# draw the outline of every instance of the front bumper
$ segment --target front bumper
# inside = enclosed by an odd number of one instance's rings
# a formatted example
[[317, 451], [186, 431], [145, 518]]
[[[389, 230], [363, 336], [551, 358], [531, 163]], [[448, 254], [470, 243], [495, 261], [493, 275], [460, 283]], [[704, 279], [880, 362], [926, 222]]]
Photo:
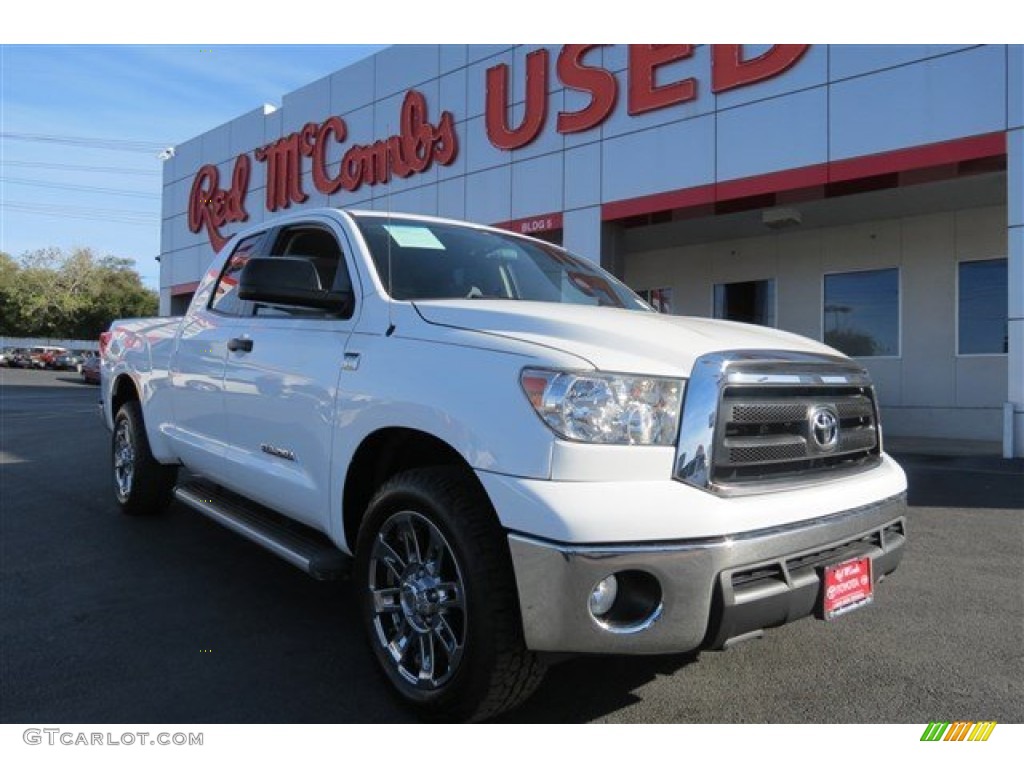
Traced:
[[[654, 654], [723, 647], [734, 638], [810, 615], [820, 603], [822, 567], [855, 557], [870, 556], [876, 583], [898, 567], [906, 540], [905, 493], [858, 508], [799, 523], [728, 536], [673, 542], [626, 545], [578, 545], [553, 543], [515, 533], [508, 536], [517, 581], [526, 645], [534, 651]], [[619, 626], [599, 623], [589, 611], [588, 600], [595, 584], [612, 573], [637, 572], [656, 579], [661, 594], [644, 620]]]

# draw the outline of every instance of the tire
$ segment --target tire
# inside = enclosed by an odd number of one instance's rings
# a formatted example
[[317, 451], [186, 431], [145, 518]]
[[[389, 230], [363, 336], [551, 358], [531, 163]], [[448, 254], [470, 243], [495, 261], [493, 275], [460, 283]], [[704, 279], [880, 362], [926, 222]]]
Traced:
[[112, 464], [112, 475], [115, 497], [122, 512], [133, 516], [152, 515], [162, 512], [170, 503], [177, 474], [177, 467], [162, 465], [152, 455], [145, 430], [140, 404], [136, 401], [130, 401], [122, 405], [115, 417], [111, 446]]
[[544, 664], [525, 648], [512, 564], [504, 534], [484, 492], [468, 472], [458, 468], [438, 467], [409, 470], [395, 475], [382, 486], [371, 501], [359, 533], [356, 551], [355, 580], [363, 619], [375, 657], [397, 696], [425, 720], [482, 721], [521, 704], [536, 689], [544, 675]]

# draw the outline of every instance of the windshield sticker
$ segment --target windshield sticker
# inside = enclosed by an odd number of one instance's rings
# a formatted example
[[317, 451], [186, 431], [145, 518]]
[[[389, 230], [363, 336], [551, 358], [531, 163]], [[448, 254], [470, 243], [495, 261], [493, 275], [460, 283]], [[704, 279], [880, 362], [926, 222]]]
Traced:
[[382, 225], [400, 248], [414, 248], [438, 250], [445, 250], [445, 246], [437, 238], [430, 229], [426, 227], [402, 225]]

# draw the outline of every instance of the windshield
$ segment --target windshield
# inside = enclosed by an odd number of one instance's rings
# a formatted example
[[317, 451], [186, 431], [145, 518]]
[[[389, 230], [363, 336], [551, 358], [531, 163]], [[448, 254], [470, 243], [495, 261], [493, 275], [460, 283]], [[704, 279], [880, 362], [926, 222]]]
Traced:
[[648, 305], [628, 288], [600, 268], [557, 247], [508, 234], [487, 231], [464, 225], [428, 222], [408, 218], [353, 215], [369, 248], [381, 282], [393, 298], [402, 300], [454, 299], [511, 299], [617, 307], [642, 311], [652, 311]]

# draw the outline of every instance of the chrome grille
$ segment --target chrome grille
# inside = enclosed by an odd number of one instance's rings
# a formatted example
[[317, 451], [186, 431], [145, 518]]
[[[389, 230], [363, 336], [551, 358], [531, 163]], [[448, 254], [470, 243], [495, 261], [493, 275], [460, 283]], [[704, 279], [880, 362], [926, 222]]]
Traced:
[[799, 404], [731, 404], [730, 421], [741, 423], [756, 424], [778, 422], [806, 418], [806, 409]]
[[750, 439], [735, 439], [726, 441], [728, 463], [734, 465], [780, 462], [803, 458], [806, 454], [805, 440], [798, 437], [781, 437], [782, 438]]
[[676, 479], [719, 493], [750, 493], [777, 484], [820, 480], [834, 474], [872, 467], [880, 460], [881, 449], [874, 392], [866, 372], [852, 361], [820, 355], [758, 351], [710, 355], [699, 359], [687, 387], [676, 464]]
[[[784, 386], [759, 387], [755, 386], [726, 386], [722, 394], [717, 440], [724, 450], [716, 452], [714, 478], [721, 483], [767, 478], [780, 473], [790, 474], [833, 467], [860, 459], [877, 446], [877, 432], [870, 390], [859, 387], [808, 387], [788, 388]], [[823, 448], [815, 442], [812, 426], [813, 413], [823, 407], [838, 416], [838, 442], [834, 448]]]

